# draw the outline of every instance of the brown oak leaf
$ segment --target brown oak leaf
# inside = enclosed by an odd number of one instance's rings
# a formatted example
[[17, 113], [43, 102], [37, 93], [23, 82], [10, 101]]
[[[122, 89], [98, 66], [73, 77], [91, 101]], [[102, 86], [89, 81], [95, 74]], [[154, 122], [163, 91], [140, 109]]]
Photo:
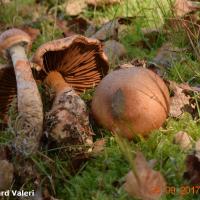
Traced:
[[200, 9], [200, 3], [198, 2], [186, 0], [176, 0], [174, 6], [173, 10], [176, 16], [181, 17], [189, 13]]
[[172, 98], [171, 96], [170, 105], [170, 116], [178, 118], [179, 117], [180, 117], [183, 112], [187, 110], [185, 110], [186, 107], [190, 107], [190, 98], [192, 98], [184, 93], [184, 89], [179, 86], [179, 85], [174, 82], [170, 82], [170, 86], [173, 92], [174, 92], [174, 96]]
[[159, 171], [155, 171], [150, 167], [149, 167], [148, 163], [141, 152], [137, 152], [136, 155], [134, 162], [133, 161], [134, 166], [134, 170], [129, 172], [126, 176], [126, 181], [124, 185], [125, 190], [127, 191], [130, 196], [138, 198], [144, 200], [158, 200], [165, 193], [166, 189], [166, 183], [164, 178]]

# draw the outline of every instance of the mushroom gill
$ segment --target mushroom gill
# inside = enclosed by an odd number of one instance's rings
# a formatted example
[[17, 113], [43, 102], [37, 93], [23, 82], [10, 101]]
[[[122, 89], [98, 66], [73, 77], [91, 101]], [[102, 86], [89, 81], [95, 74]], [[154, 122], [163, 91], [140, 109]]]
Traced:
[[6, 124], [7, 124], [8, 120], [8, 114], [9, 108], [13, 101], [15, 99], [17, 95], [16, 80], [14, 71], [13, 67], [7, 66], [3, 66], [5, 67], [0, 68], [0, 117], [1, 123]]

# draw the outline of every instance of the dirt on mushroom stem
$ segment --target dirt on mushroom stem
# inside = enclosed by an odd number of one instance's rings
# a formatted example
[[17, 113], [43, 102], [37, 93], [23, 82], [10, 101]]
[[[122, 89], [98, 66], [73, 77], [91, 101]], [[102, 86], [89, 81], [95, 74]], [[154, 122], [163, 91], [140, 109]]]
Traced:
[[44, 82], [52, 89], [55, 91], [56, 95], [53, 103], [52, 108], [46, 115], [45, 126], [45, 132], [49, 135], [60, 144], [64, 144], [67, 145], [67, 150], [74, 156], [78, 155], [82, 153], [90, 152], [93, 142], [92, 135], [94, 135], [89, 125], [89, 119], [86, 106], [84, 102], [74, 90], [68, 83], [66, 83], [64, 79], [60, 73], [56, 71], [53, 71], [49, 73]]
[[13, 146], [17, 153], [21, 153], [24, 155], [29, 155], [37, 151], [39, 144], [40, 139], [42, 132], [43, 115], [40, 113], [43, 113], [42, 108], [42, 104], [38, 89], [33, 77], [30, 65], [26, 56], [24, 48], [20, 45], [15, 45], [9, 49], [10, 56], [11, 56], [15, 72], [17, 84], [17, 90], [18, 98], [17, 96], [18, 104], [18, 116], [14, 125], [14, 131], [16, 136], [13, 142]]

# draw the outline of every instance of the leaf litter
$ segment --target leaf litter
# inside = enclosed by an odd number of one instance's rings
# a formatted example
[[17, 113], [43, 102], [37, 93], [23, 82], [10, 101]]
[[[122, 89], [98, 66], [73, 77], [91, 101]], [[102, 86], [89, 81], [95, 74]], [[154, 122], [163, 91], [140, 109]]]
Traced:
[[[151, 68], [151, 63], [155, 64], [156, 67], [161, 66], [165, 69], [172, 67], [174, 62], [181, 62], [180, 53], [186, 49], [177, 48], [168, 42], [163, 44], [150, 64], [150, 62], [145, 59], [140, 60], [140, 59], [129, 60], [129, 62], [122, 61], [127, 54], [125, 47], [119, 41], [119, 29], [122, 24], [131, 24], [133, 19], [125, 18], [117, 18], [102, 25], [97, 32], [97, 26], [86, 20], [81, 16], [88, 5], [96, 7], [101, 7], [107, 4], [118, 3], [122, 1], [109, 1], [88, 0], [85, 2], [82, 1], [78, 3], [74, 1], [67, 3], [65, 9], [67, 14], [73, 17], [69, 20], [63, 19], [56, 19], [56, 26], [63, 32], [63, 36], [66, 37], [76, 34], [85, 34], [93, 38], [96, 38], [104, 42], [104, 49], [108, 56], [111, 64], [114, 59], [114, 64], [116, 64], [118, 60], [125, 63], [119, 66], [122, 68], [133, 67], [139, 67]], [[129, 172], [126, 177], [126, 182], [124, 185], [125, 190], [132, 196], [141, 198], [144, 200], [150, 200], [159, 199], [161, 195], [165, 194], [166, 186], [166, 182], [161, 173], [152, 169], [144, 157], [142, 153], [138, 152], [133, 162], [135, 167], [135, 169]], [[170, 111], [170, 116], [176, 118], [180, 118], [183, 113], [187, 111], [193, 114], [197, 110], [197, 106], [192, 97], [194, 92], [199, 92], [199, 87], [190, 87], [187, 83], [179, 84], [170, 81], [169, 87], [172, 92]], [[198, 152], [197, 147], [192, 155], [188, 155], [186, 162], [187, 171], [184, 176], [192, 183], [199, 183], [200, 181], [199, 175], [200, 163], [198, 156]], [[183, 0], [177, 0], [174, 8], [174, 12], [178, 17], [183, 17], [196, 11], [199, 10], [199, 4], [195, 2]], [[191, 147], [191, 143], [189, 144], [191, 138], [184, 132], [179, 132], [177, 138], [176, 143], [180, 144], [183, 148]], [[98, 156], [106, 148], [104, 139], [94, 142], [94, 156]], [[155, 43], [160, 32], [156, 30], [148, 30], [146, 33], [144, 30], [144, 37], [149, 40], [150, 43]], [[40, 30], [26, 26], [21, 28], [30, 35], [33, 41], [40, 37]], [[6, 167], [10, 168], [8, 176], [8, 182], [10, 182], [12, 174], [12, 168], [9, 164], [9, 161], [2, 158], [2, 163], [1, 167]], [[55, 200], [47, 188], [43, 193], [38, 196], [38, 199], [50, 199]], [[142, 48], [148, 48], [147, 44], [142, 42]], [[30, 167], [25, 167], [27, 171]], [[0, 189], [1, 187], [1, 181], [0, 183]]]

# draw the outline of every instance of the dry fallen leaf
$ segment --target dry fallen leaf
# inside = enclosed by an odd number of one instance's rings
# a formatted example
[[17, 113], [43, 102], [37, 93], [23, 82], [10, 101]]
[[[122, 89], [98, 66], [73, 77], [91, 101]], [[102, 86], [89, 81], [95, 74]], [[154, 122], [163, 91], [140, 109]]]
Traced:
[[87, 6], [84, 0], [68, 0], [65, 5], [65, 10], [67, 15], [72, 16], [76, 16], [82, 13], [82, 12], [86, 7]]
[[0, 5], [3, 4], [7, 4], [11, 2], [10, 0], [0, 0]]
[[14, 169], [13, 165], [6, 160], [0, 160], [0, 191], [5, 191], [3, 190], [9, 189], [9, 188], [11, 185], [13, 179]]
[[69, 20], [67, 20], [67, 26], [69, 29], [70, 30], [78, 34], [84, 34], [87, 29], [91, 24], [92, 26], [92, 23], [90, 21], [83, 17], [75, 17], [77, 18], [73, 18]]
[[122, 24], [123, 25], [131, 24], [131, 23], [134, 18], [135, 17], [120, 17], [122, 18], [118, 18], [110, 21], [102, 25], [102, 27], [93, 35], [91, 37], [99, 40], [104, 41], [108, 39], [113, 39], [118, 40], [118, 30]]
[[200, 9], [200, 3], [198, 2], [186, 0], [176, 0], [174, 6], [173, 10], [176, 16], [181, 17], [189, 13]]
[[87, 31], [88, 27], [92, 26], [92, 23], [88, 20], [82, 17], [76, 17], [68, 20], [63, 20], [57, 19], [56, 22], [57, 27], [62, 31], [64, 36], [66, 37], [71, 36], [77, 34], [85, 35], [83, 34]]
[[187, 156], [186, 159], [186, 172], [185, 172], [183, 177], [188, 180], [191, 184], [200, 184], [200, 140], [198, 140], [195, 145], [195, 152], [194, 150], [193, 154]]
[[170, 87], [174, 93], [174, 95], [175, 96], [171, 97], [170, 104], [170, 116], [178, 118], [179, 117], [180, 117], [183, 112], [187, 110], [185, 108], [191, 107], [190, 106], [190, 96], [185, 94], [184, 91], [184, 89], [179, 86], [179, 85], [174, 82], [170, 82]]
[[107, 5], [111, 5], [122, 2], [122, 0], [86, 0], [86, 3], [90, 6], [99, 7]]
[[143, 59], [134, 59], [129, 63], [128, 63], [120, 65], [120, 68], [125, 68], [134, 67], [138, 67], [149, 68], [149, 64], [148, 64], [147, 60]]
[[166, 183], [163, 176], [162, 176], [160, 172], [155, 171], [149, 167], [149, 166], [142, 153], [141, 152], [137, 152], [136, 157], [133, 164], [134, 164], [134, 170], [129, 172], [126, 176], [126, 181], [124, 185], [125, 190], [127, 191], [130, 196], [138, 198], [144, 200], [158, 200], [165, 193], [166, 189]]
[[151, 50], [153, 44], [155, 44], [158, 40], [160, 36], [160, 35], [164, 33], [163, 27], [159, 27], [161, 28], [142, 28], [141, 31], [142, 38], [139, 41], [135, 42], [134, 42], [133, 46], [141, 47], [142, 48]]
[[110, 63], [111, 64], [115, 65], [119, 59], [126, 55], [126, 50], [123, 44], [120, 43], [115, 40], [109, 40], [104, 43], [104, 48], [103, 48], [105, 53], [107, 56]]
[[95, 143], [94, 141], [92, 152], [91, 151], [92, 156], [96, 156], [100, 154], [104, 149], [105, 148], [106, 140], [104, 139], [101, 139], [97, 140]]
[[26, 26], [19, 28], [24, 31], [28, 34], [29, 34], [29, 35], [31, 38], [32, 42], [36, 40], [40, 33], [40, 30], [38, 29], [33, 28], [29, 26]]
[[155, 57], [156, 58], [153, 58], [152, 62], [161, 67], [167, 68], [172, 66], [174, 62], [181, 60], [181, 54], [184, 50], [185, 49], [180, 49], [174, 46], [172, 43], [168, 42], [166, 43], [164, 43], [161, 48], [159, 48], [157, 53]]
[[188, 155], [186, 159], [186, 172], [184, 174], [184, 178], [188, 180], [191, 184], [200, 184], [200, 163], [199, 159], [195, 156], [195, 154], [191, 155]]
[[65, 20], [61, 20], [57, 19], [56, 22], [57, 27], [61, 30], [64, 37], [68, 37], [77, 34], [75, 32], [71, 31], [69, 27], [67, 25], [67, 21]]
[[191, 136], [189, 136], [186, 132], [182, 131], [179, 131], [179, 132], [175, 134], [174, 139], [174, 143], [180, 146], [182, 148], [180, 149], [186, 150], [190, 149], [192, 146], [192, 140]]

